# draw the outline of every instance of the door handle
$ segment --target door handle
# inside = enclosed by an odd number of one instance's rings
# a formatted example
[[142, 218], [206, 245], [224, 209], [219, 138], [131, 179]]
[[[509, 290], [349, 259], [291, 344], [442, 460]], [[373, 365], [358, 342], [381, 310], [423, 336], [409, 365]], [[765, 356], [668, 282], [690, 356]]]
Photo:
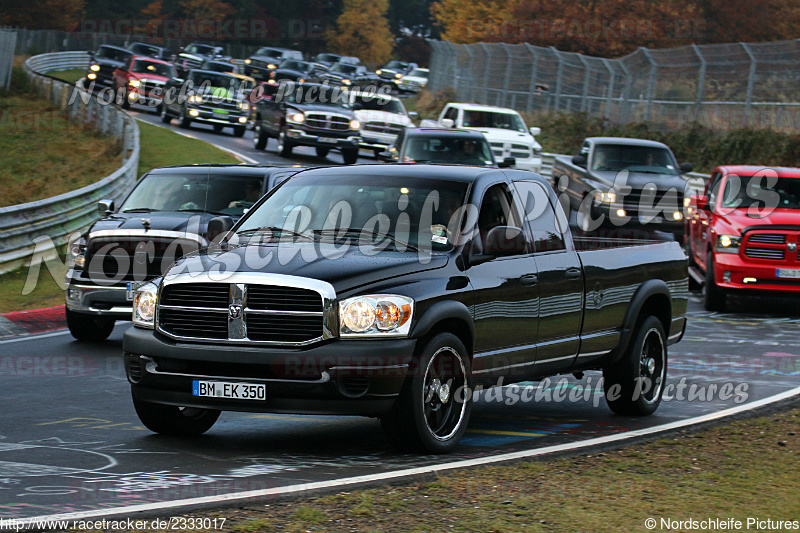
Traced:
[[571, 268], [567, 270], [566, 269], [565, 275], [567, 279], [579, 279], [581, 276], [581, 270], [577, 268]]
[[538, 275], [534, 274], [529, 274], [521, 277], [521, 284], [527, 286], [533, 286], [537, 284], [538, 282]]

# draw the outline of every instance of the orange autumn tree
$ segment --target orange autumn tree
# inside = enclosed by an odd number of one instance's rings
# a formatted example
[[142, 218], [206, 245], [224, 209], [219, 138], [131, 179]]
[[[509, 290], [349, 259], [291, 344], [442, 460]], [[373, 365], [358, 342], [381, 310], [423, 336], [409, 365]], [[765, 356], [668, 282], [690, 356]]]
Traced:
[[385, 63], [390, 57], [394, 43], [386, 15], [388, 8], [388, 0], [344, 0], [344, 9], [336, 21], [335, 28], [331, 28], [326, 34], [326, 39], [332, 51], [344, 55], [359, 57], [364, 63], [375, 64]]
[[70, 31], [76, 29], [85, 9], [85, 0], [31, 0], [26, 2], [7, 2], [0, 10], [0, 25], [4, 25], [32, 29], [48, 29]]
[[187, 17], [202, 20], [223, 20], [233, 14], [238, 10], [230, 4], [221, 0], [180, 0], [180, 4]]

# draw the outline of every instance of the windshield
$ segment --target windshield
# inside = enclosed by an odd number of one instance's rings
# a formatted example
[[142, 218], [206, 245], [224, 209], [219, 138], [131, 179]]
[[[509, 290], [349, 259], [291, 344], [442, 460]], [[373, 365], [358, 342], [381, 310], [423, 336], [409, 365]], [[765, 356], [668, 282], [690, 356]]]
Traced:
[[467, 139], [455, 137], [434, 137], [413, 136], [408, 138], [402, 160], [406, 163], [423, 162], [453, 164], [461, 164], [479, 166], [493, 166], [494, 163], [489, 145], [486, 141], [472, 138]]
[[800, 178], [787, 178], [783, 177], [777, 178], [773, 176], [761, 176], [749, 177], [729, 176], [726, 182], [722, 203], [725, 208], [734, 208], [765, 207], [769, 209], [800, 209]]
[[[215, 91], [215, 89], [221, 89], [235, 93], [241, 89], [241, 80], [235, 77], [221, 74], [217, 74], [210, 72], [204, 72], [194, 71], [190, 74], [189, 81], [196, 87], [207, 87], [206, 90], [211, 92], [216, 95], [220, 91]], [[230, 97], [233, 95], [222, 95], [226, 97]]]
[[345, 74], [352, 74], [356, 72], [357, 68], [356, 66], [348, 64], [337, 63], [333, 66], [330, 71]]
[[192, 174], [149, 174], [140, 181], [121, 207], [121, 212], [154, 211], [192, 211], [241, 216], [244, 209], [252, 206], [260, 197], [264, 178], [255, 176], [243, 176]]
[[429, 73], [428, 69], [415, 69], [410, 72], [409, 76], [420, 77], [427, 78]]
[[206, 45], [190, 45], [185, 48], [185, 52], [192, 54], [207, 55], [211, 55], [214, 51], [214, 47]]
[[526, 128], [520, 117], [516, 114], [488, 111], [464, 110], [463, 126], [473, 128], [494, 128], [512, 130], [522, 132], [526, 132]]
[[321, 53], [316, 56], [315, 60], [317, 61], [324, 62], [335, 62], [341, 57], [335, 54], [333, 54]]
[[391, 61], [384, 67], [387, 69], [401, 69], [399, 70], [407, 69], [409, 65], [406, 63], [398, 61]]
[[217, 72], [221, 72], [225, 73], [230, 72], [234, 72], [235, 66], [231, 64], [222, 62], [208, 62], [203, 65], [203, 69], [211, 70]]
[[592, 170], [617, 172], [626, 169], [632, 172], [678, 175], [678, 170], [671, 154], [668, 150], [656, 147], [621, 145], [596, 145], [592, 161]]
[[123, 62], [133, 55], [133, 53], [129, 51], [125, 50], [120, 50], [113, 48], [101, 46], [98, 50], [95, 56], [99, 58], [103, 58], [121, 62]]
[[171, 65], [145, 60], [136, 60], [131, 67], [131, 72], [135, 73], [148, 74], [170, 78], [172, 78], [176, 76], [175, 68]]
[[282, 101], [290, 103], [305, 104], [330, 104], [347, 109], [351, 107], [347, 102], [347, 96], [340, 89], [329, 86], [317, 85], [301, 85], [298, 89], [284, 96]]
[[303, 72], [309, 68], [309, 64], [303, 61], [291, 60], [284, 60], [278, 67], [282, 69], [293, 70]]
[[260, 56], [264, 56], [274, 58], [281, 56], [281, 51], [269, 48], [261, 48], [257, 50], [255, 55]]
[[366, 95], [354, 94], [351, 101], [357, 109], [368, 110], [376, 110], [390, 113], [406, 115], [405, 109], [399, 100], [374, 95], [368, 96]]
[[131, 50], [138, 54], [146, 55], [155, 56], [160, 54], [160, 49], [156, 47], [144, 44], [136, 44], [131, 46]]
[[[458, 208], [464, 205], [467, 183], [409, 177], [349, 175], [322, 176], [318, 173], [305, 175], [301, 173], [286, 181], [256, 210], [250, 213], [237, 232], [241, 237], [272, 231], [263, 228], [284, 228], [286, 233], [300, 232], [318, 239], [328, 238], [349, 239], [365, 244], [396, 240], [416, 247], [429, 246], [436, 250], [449, 250], [459, 227]], [[337, 231], [345, 228], [356, 230], [350, 233]]]

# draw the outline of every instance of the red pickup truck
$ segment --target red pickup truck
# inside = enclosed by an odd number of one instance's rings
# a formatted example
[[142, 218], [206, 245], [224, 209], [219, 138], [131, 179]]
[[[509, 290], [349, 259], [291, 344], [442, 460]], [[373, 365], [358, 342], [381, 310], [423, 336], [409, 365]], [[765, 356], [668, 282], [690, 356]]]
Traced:
[[137, 103], [154, 107], [160, 107], [165, 85], [167, 81], [177, 76], [175, 67], [170, 63], [157, 59], [135, 56], [127, 60], [124, 66], [115, 70], [113, 74], [113, 81], [119, 95], [121, 91], [124, 96], [119, 103], [126, 108], [133, 103]]
[[691, 276], [705, 287], [704, 303], [707, 310], [720, 311], [725, 310], [727, 294], [762, 291], [800, 294], [800, 259], [798, 255], [798, 243], [800, 239], [800, 169], [792, 168], [745, 166], [720, 166], [715, 169], [703, 194], [691, 197], [688, 203], [686, 236]]

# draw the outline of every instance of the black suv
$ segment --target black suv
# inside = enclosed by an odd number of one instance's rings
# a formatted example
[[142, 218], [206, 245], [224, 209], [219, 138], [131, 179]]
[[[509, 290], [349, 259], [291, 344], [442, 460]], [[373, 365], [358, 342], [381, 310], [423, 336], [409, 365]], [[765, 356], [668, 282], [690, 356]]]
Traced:
[[161, 117], [163, 123], [168, 124], [175, 117], [179, 117], [181, 128], [188, 128], [193, 121], [211, 124], [217, 133], [225, 127], [232, 127], [235, 136], [240, 137], [245, 134], [250, 106], [243, 80], [231, 74], [200, 70], [192, 70], [186, 80], [179, 78], [172, 79], [165, 85]]
[[170, 61], [173, 55], [171, 51], [166, 48], [141, 42], [134, 42], [129, 45], [128, 49], [138, 56], [159, 59], [165, 61]]
[[207, 60], [211, 60], [230, 61], [231, 57], [226, 55], [223, 47], [210, 44], [192, 43], [181, 50], [176, 59], [175, 64], [180, 75], [185, 76], [190, 70], [201, 68], [202, 64]]
[[496, 162], [490, 145], [482, 133], [473, 131], [452, 129], [432, 128], [407, 128], [399, 133], [395, 142], [388, 150], [378, 154], [378, 158], [386, 162], [458, 164], [466, 165], [507, 168], [515, 164], [514, 158], [507, 158], [501, 162]]
[[90, 58], [90, 65], [86, 76], [89, 83], [93, 82], [98, 85], [109, 86], [114, 86], [113, 74], [116, 69], [123, 68], [129, 60], [134, 54], [131, 50], [109, 45], [101, 45], [96, 51], [91, 53]]
[[332, 84], [344, 87], [374, 85], [383, 84], [381, 79], [373, 73], [369, 72], [365, 66], [349, 64], [350, 63], [336, 63], [328, 70], [321, 75], [320, 81], [327, 81]]
[[263, 47], [258, 49], [255, 54], [244, 60], [245, 66], [245, 74], [254, 78], [266, 80], [269, 76], [270, 72], [276, 70], [281, 63], [286, 60], [291, 59], [302, 61], [304, 58], [303, 52], [299, 51], [276, 47]]
[[345, 165], [357, 162], [360, 139], [359, 132], [360, 124], [355, 118], [346, 94], [337, 88], [318, 84], [301, 84], [291, 87], [285, 83], [279, 90], [275, 98], [259, 100], [256, 105], [254, 132], [254, 145], [256, 149], [264, 149], [270, 137], [278, 138], [277, 151], [284, 157], [290, 156], [295, 146], [314, 146], [319, 157], [325, 157], [331, 149], [338, 149], [342, 154]]

